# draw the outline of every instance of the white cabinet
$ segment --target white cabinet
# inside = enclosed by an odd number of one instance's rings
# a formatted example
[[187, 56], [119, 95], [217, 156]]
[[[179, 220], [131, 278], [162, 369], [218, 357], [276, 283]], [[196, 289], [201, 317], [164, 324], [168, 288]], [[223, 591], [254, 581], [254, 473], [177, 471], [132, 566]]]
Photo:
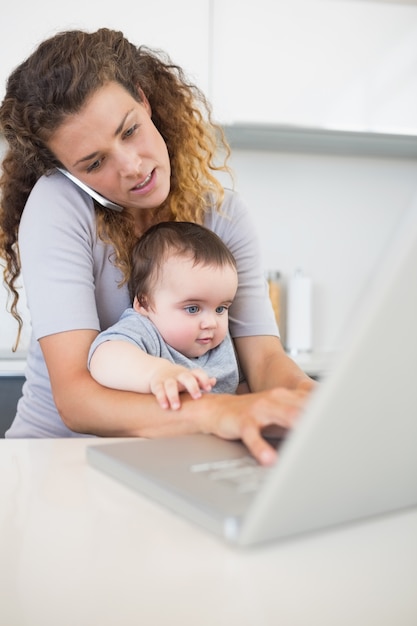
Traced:
[[208, 88], [209, 66], [209, 18], [210, 0], [153, 0], [149, 2], [142, 2], [138, 0], [120, 0], [116, 2], [90, 3], [83, 0], [72, 0], [64, 5], [53, 0], [38, 0], [34, 3], [25, 3], [24, 9], [21, 2], [8, 2], [3, 6], [0, 24], [0, 40], [3, 53], [0, 71], [0, 99], [4, 96], [6, 79], [14, 67], [24, 60], [42, 40], [60, 30], [78, 28], [93, 30], [103, 27], [122, 30], [131, 41], [138, 45], [143, 44], [162, 49], [169, 53], [174, 62], [182, 66], [193, 81], [197, 83], [205, 92]]
[[292, 125], [299, 127], [402, 134], [417, 134], [417, 5], [413, 3], [357, 0], [258, 0], [253, 3], [243, 3], [238, 0], [213, 0], [213, 32], [211, 97], [216, 117], [224, 123], [254, 123]]

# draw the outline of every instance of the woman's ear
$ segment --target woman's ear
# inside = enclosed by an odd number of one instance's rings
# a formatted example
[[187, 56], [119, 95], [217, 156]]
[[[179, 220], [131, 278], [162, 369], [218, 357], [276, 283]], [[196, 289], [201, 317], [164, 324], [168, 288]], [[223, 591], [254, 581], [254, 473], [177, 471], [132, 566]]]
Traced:
[[142, 296], [135, 296], [133, 303], [133, 307], [136, 312], [144, 316], [148, 317], [149, 315], [149, 304], [147, 299], [145, 295], [140, 295]]

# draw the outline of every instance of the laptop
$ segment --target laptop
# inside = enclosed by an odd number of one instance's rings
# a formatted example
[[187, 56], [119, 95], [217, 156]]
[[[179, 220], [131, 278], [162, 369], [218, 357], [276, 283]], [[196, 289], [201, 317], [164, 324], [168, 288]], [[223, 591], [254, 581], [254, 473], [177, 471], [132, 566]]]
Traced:
[[249, 546], [286, 539], [417, 505], [417, 203], [414, 203], [401, 222], [371, 279], [366, 282], [344, 337], [344, 346], [331, 370], [313, 394], [296, 425], [280, 444], [276, 465], [267, 469], [258, 465], [241, 442], [223, 440], [212, 435], [195, 435], [149, 440], [135, 439], [113, 443], [91, 444], [86, 451], [89, 464], [236, 546]]

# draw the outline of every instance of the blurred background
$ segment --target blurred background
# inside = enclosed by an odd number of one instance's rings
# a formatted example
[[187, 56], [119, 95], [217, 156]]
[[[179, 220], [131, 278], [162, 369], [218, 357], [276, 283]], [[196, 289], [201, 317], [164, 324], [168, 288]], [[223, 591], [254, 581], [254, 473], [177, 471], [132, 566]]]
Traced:
[[[134, 42], [166, 50], [211, 100], [214, 118], [223, 125], [232, 147], [231, 164], [235, 174], [234, 184], [252, 213], [262, 245], [265, 271], [278, 271], [280, 276], [282, 330], [285, 343], [286, 321], [286, 294], [289, 281], [298, 267], [311, 278], [312, 352], [308, 355], [312, 369], [326, 368], [327, 359], [342, 348], [345, 330], [397, 225], [417, 194], [417, 1], [353, 0], [257, 0], [256, 4], [228, 0], [153, 0], [152, 4], [129, 0], [98, 6], [75, 0], [63, 7], [51, 0], [39, 0], [33, 5], [17, 0], [3, 8], [0, 30], [3, 51], [0, 72], [0, 95], [3, 99], [7, 75], [46, 37], [62, 29], [78, 27], [91, 30], [104, 26], [122, 30]], [[10, 359], [17, 326], [6, 310], [6, 289], [0, 289], [0, 356]], [[23, 359], [30, 332], [30, 318], [24, 306], [24, 289], [21, 309], [25, 318], [25, 331], [17, 357]], [[0, 137], [0, 151], [5, 149]]]

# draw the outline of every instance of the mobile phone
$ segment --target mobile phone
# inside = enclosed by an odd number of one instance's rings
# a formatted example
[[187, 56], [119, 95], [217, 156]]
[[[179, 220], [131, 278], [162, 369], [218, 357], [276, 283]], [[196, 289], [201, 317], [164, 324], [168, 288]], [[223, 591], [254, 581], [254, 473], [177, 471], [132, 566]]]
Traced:
[[62, 168], [57, 168], [60, 172], [68, 178], [75, 184], [89, 195], [105, 208], [108, 208], [119, 212], [123, 211], [123, 207], [109, 200], [85, 184], [66, 170]]

